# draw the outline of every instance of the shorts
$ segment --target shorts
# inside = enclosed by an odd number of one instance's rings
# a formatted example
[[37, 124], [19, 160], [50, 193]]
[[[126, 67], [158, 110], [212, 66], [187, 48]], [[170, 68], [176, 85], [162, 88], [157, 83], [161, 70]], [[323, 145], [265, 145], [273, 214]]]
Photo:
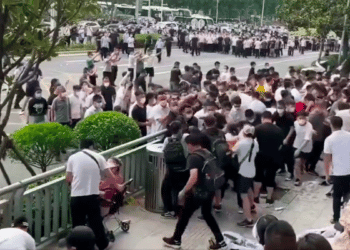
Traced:
[[253, 178], [248, 178], [241, 175], [239, 175], [238, 186], [238, 192], [241, 194], [248, 194], [248, 191], [250, 188], [253, 189]]
[[[310, 153], [300, 152], [299, 156], [295, 158], [300, 158], [306, 160], [308, 160], [310, 156]], [[294, 151], [294, 152], [298, 149], [294, 148], [293, 147]]]
[[145, 68], [145, 70], [150, 77], [154, 77], [154, 68], [152, 67], [147, 67], [149, 68]]
[[275, 179], [277, 170], [281, 167], [281, 162], [273, 157], [264, 155], [258, 153], [255, 159], [256, 173], [256, 175], [254, 179], [256, 182], [264, 183], [267, 187], [274, 187], [275, 185]]

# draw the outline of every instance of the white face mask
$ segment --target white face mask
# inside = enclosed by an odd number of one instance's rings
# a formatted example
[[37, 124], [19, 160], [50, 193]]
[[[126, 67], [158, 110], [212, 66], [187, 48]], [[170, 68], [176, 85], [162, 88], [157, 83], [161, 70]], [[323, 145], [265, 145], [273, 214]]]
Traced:
[[141, 104], [145, 104], [146, 100], [146, 98], [141, 98], [140, 101]]
[[109, 87], [110, 83], [109, 85], [109, 82], [105, 82], [102, 84], [106, 87]]
[[282, 116], [284, 113], [284, 109], [277, 109], [277, 113]]
[[35, 97], [36, 99], [40, 99], [42, 96], [42, 94], [40, 93], [35, 93]]

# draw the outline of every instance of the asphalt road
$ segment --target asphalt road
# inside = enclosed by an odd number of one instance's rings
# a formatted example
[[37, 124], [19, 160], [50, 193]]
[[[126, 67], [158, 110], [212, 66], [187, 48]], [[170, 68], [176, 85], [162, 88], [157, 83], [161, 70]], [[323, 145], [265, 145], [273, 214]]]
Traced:
[[[246, 59], [233, 56], [214, 53], [202, 53], [199, 57], [184, 53], [178, 49], [173, 49], [171, 57], [166, 57], [163, 51], [161, 64], [155, 64], [155, 75], [153, 82], [161, 85], [165, 87], [169, 87], [170, 72], [175, 61], [180, 61], [182, 70], [185, 65], [191, 65], [196, 62], [200, 65], [204, 74], [209, 70], [213, 68], [215, 61], [221, 61], [221, 68], [225, 65], [236, 68], [236, 75], [243, 80], [247, 78], [250, 67], [250, 62], [255, 61], [257, 65], [255, 69], [263, 68], [266, 61], [278, 71], [283, 78], [288, 71], [288, 66], [310, 66], [311, 62], [317, 59], [318, 53], [312, 52], [306, 52], [303, 56], [296, 52], [294, 57], [287, 57], [287, 51], [284, 51], [284, 55], [280, 58], [266, 58], [256, 59], [252, 57]], [[86, 64], [87, 55], [69, 55], [67, 56], [60, 56], [49, 61], [45, 62], [40, 66], [44, 77], [41, 83], [44, 97], [48, 97], [51, 78], [58, 78], [62, 84], [69, 80], [68, 91], [72, 92], [72, 86], [79, 83], [79, 79]], [[21, 164], [14, 162], [6, 158], [4, 164], [12, 182], [19, 181], [30, 176]], [[25, 117], [19, 115], [19, 110], [12, 110], [9, 122], [6, 128], [6, 132], [10, 134], [24, 126], [25, 126]], [[121, 79], [121, 73], [127, 70], [128, 60], [127, 55], [124, 55], [120, 63], [117, 81]], [[102, 81], [102, 73], [104, 66], [103, 62], [97, 63], [99, 77], [97, 80], [99, 85]], [[0, 187], [6, 185], [5, 180], [0, 173]], [[3, 98], [7, 95], [3, 92], [0, 96]]]

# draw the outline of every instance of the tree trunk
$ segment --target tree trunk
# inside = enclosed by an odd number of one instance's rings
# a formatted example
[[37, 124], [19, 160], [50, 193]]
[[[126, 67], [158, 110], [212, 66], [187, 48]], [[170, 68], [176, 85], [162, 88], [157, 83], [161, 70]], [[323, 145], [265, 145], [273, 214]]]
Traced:
[[349, 47], [349, 39], [348, 32], [346, 29], [344, 35], [344, 40], [342, 46], [342, 55], [343, 59], [346, 59], [348, 57]]
[[12, 148], [13, 152], [17, 155], [18, 159], [22, 162], [28, 171], [32, 176], [35, 176], [36, 174], [32, 167], [28, 164], [24, 158], [17, 149], [13, 146]]
[[0, 162], [0, 168], [3, 175], [6, 181], [7, 185], [11, 185], [11, 182], [9, 177], [1, 161]]
[[320, 61], [322, 57], [322, 55], [324, 48], [324, 40], [322, 37], [321, 40], [320, 49], [318, 61]]

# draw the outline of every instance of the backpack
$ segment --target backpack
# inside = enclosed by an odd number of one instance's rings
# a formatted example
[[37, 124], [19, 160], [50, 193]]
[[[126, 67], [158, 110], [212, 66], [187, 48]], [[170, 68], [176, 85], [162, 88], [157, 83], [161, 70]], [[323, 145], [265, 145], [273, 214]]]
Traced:
[[225, 169], [231, 164], [231, 152], [228, 145], [227, 141], [221, 138], [218, 138], [213, 141], [211, 146], [213, 155], [216, 157], [218, 165], [218, 167], [224, 170]]
[[225, 182], [225, 175], [224, 171], [220, 168], [218, 167], [218, 163], [216, 157], [206, 149], [202, 149], [204, 150], [199, 150], [194, 153], [202, 157], [205, 161], [203, 167], [201, 171], [205, 176], [205, 178], [202, 184], [205, 186], [208, 191], [213, 192], [221, 188]]
[[182, 172], [186, 170], [186, 159], [183, 146], [181, 142], [181, 139], [168, 137], [168, 142], [163, 151], [164, 153], [164, 159], [166, 164], [169, 169], [175, 172]]

